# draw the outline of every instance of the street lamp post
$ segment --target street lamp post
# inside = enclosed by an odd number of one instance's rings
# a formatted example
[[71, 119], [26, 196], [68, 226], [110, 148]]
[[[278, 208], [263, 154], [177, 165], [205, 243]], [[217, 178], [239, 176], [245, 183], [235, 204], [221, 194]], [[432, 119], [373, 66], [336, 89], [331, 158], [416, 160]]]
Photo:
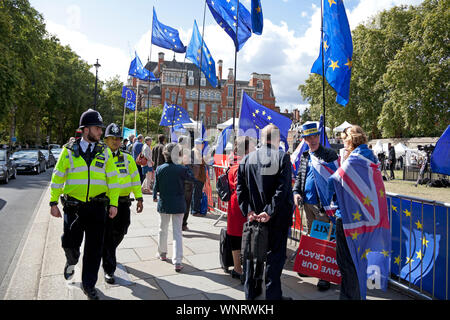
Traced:
[[96, 64], [94, 64], [94, 66], [96, 69], [96, 76], [95, 85], [94, 102], [94, 110], [96, 110], [97, 104], [97, 92], [98, 76], [98, 68], [101, 67], [101, 66], [98, 61], [98, 58]]

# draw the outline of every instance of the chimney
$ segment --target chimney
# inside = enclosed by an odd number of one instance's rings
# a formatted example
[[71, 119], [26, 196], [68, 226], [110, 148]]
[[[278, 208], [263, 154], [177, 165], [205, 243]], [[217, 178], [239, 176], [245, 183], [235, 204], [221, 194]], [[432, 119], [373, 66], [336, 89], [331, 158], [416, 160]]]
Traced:
[[219, 60], [218, 63], [218, 78], [220, 82], [222, 79], [223, 62], [222, 60]]
[[228, 80], [231, 80], [231, 82], [234, 78], [233, 68], [229, 68]]
[[164, 53], [162, 52], [161, 51], [158, 55], [158, 74], [161, 74], [161, 67], [164, 62]]

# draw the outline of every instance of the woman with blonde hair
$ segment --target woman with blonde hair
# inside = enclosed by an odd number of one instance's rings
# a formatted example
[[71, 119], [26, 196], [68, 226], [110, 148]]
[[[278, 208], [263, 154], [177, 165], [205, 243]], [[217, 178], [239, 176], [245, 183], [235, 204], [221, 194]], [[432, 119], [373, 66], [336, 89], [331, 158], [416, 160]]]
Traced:
[[[344, 130], [341, 136], [344, 141], [345, 153], [341, 167], [329, 179], [329, 197], [336, 196], [335, 204], [340, 208], [336, 211], [336, 258], [342, 277], [340, 295], [341, 300], [356, 300], [365, 299], [367, 282], [367, 267], [373, 264], [380, 264], [382, 270], [389, 270], [389, 259], [384, 258], [390, 251], [390, 237], [385, 190], [377, 158], [367, 144], [368, 139], [362, 128], [356, 125], [352, 125]], [[387, 282], [387, 274], [381, 271], [380, 275], [383, 287]], [[372, 215], [378, 218], [379, 222], [375, 228], [371, 223]], [[366, 228], [371, 232], [363, 232]]]

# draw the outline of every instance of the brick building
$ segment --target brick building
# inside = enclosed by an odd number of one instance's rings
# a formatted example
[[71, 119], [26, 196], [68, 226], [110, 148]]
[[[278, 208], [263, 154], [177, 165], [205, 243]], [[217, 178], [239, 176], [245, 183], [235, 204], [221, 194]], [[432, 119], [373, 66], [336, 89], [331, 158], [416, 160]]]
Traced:
[[[197, 120], [199, 84], [200, 80], [200, 119], [203, 115], [204, 122], [207, 127], [213, 127], [232, 118], [233, 114], [233, 104], [234, 74], [233, 69], [229, 69], [227, 78], [223, 79], [223, 62], [219, 59], [217, 66], [218, 88], [213, 88], [195, 65], [189, 62], [179, 62], [174, 59], [170, 61], [165, 60], [164, 53], [158, 53], [158, 62], [147, 62], [145, 68], [153, 72], [156, 77], [161, 79], [161, 82], [150, 83], [129, 77], [128, 86], [136, 91], [139, 83], [138, 105], [138, 110], [143, 110], [149, 106], [164, 105], [164, 101], [170, 104], [175, 103], [188, 111], [192, 119]], [[271, 83], [271, 76], [267, 74], [252, 73], [249, 81], [237, 80], [236, 119], [239, 115], [242, 90], [259, 103], [280, 113], [279, 107], [276, 107], [276, 102]]]

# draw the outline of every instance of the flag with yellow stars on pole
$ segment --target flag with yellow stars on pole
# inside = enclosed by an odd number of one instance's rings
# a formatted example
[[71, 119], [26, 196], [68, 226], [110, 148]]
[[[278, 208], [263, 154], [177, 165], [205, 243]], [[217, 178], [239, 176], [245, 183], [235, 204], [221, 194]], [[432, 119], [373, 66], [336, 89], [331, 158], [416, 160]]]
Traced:
[[280, 131], [280, 139], [284, 144], [286, 152], [289, 148], [287, 140], [288, 132], [292, 124], [292, 120], [258, 103], [250, 97], [243, 91], [242, 103], [239, 121], [239, 136], [248, 136], [256, 139], [260, 139], [259, 133], [263, 128], [270, 124], [277, 126]]
[[361, 299], [366, 299], [366, 289], [381, 289], [386, 290], [389, 277], [391, 242], [390, 228], [387, 205], [386, 194], [379, 163], [375, 163], [363, 156], [365, 149], [357, 147], [331, 177], [329, 181], [333, 184], [348, 246], [358, 276]]
[[201, 35], [199, 32], [196, 21], [194, 21], [193, 33], [189, 44], [187, 48], [186, 54], [186, 58], [195, 64], [203, 73], [213, 87], [217, 87], [218, 83], [216, 73], [215, 62], [206, 44], [203, 40]]
[[263, 14], [261, 4], [261, 0], [252, 0], [251, 7], [252, 28], [253, 33], [258, 34], [256, 35], [261, 35], [263, 30]]
[[156, 13], [155, 8], [153, 8], [152, 36], [151, 40], [153, 44], [157, 45], [157, 46], [171, 50], [178, 53], [182, 53], [186, 52], [186, 48], [179, 37], [179, 32], [175, 29], [169, 26], [165, 25], [158, 21]]
[[164, 106], [163, 112], [161, 117], [160, 126], [174, 126], [180, 124], [186, 123], [190, 123], [193, 121], [191, 121], [188, 113], [184, 108], [177, 105], [170, 105], [170, 106], [165, 103]]
[[[337, 94], [336, 102], [344, 106], [348, 104], [349, 100], [350, 83], [351, 75], [353, 49], [352, 38], [350, 29], [344, 5], [342, 0], [324, 0], [323, 4], [324, 8], [323, 13], [323, 30], [324, 34], [323, 38], [324, 62], [324, 69], [327, 82], [333, 87]], [[312, 66], [311, 73], [322, 75], [322, 42], [321, 40], [320, 54], [318, 58]]]

